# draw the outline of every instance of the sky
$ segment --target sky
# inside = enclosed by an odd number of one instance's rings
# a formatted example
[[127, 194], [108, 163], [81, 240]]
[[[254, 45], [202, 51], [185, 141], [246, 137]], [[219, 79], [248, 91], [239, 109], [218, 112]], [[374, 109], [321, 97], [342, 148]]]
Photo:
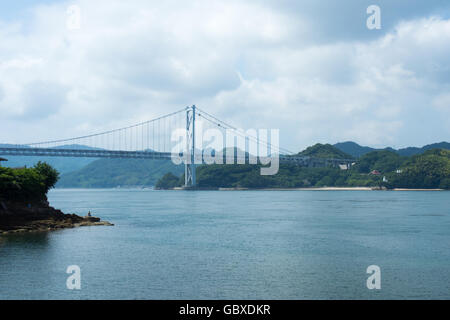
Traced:
[[[244, 129], [280, 129], [280, 145], [290, 150], [299, 151], [312, 144], [351, 141], [374, 147], [396, 147], [417, 146], [450, 140], [450, 0], [377, 0], [233, 1], [185, 1], [111, 0], [47, 1], [18, 0], [0, 2], [0, 143], [24, 143], [74, 137], [139, 123], [193, 104], [227, 122]], [[368, 6], [376, 4], [381, 8], [381, 29], [368, 30], [366, 22]]]

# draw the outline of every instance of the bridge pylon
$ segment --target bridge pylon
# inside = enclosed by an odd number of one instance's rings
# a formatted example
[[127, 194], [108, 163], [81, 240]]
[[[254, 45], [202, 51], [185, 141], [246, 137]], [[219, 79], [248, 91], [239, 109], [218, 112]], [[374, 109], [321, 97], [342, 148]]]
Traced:
[[186, 145], [185, 168], [185, 187], [187, 188], [196, 187], [196, 175], [195, 152], [195, 126], [196, 110], [196, 106], [194, 105], [186, 108]]

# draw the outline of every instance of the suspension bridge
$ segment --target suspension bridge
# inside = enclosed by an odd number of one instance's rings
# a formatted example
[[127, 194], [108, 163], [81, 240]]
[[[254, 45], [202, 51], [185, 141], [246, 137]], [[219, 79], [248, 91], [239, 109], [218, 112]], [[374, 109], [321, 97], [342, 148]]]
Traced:
[[[7, 156], [43, 156], [66, 157], [117, 158], [126, 158], [164, 160], [168, 161], [181, 160], [185, 167], [185, 187], [195, 187], [196, 183], [195, 169], [197, 164], [211, 164], [210, 156], [229, 146], [229, 141], [224, 138], [230, 135], [234, 138], [232, 142], [241, 141], [240, 148], [243, 153], [235, 153], [232, 162], [223, 161], [227, 164], [235, 163], [266, 164], [275, 156], [280, 163], [311, 167], [336, 166], [345, 166], [349, 168], [356, 160], [349, 159], [316, 158], [296, 155], [292, 152], [279, 146], [271, 141], [267, 134], [259, 134], [256, 130], [244, 132], [193, 105], [151, 120], [122, 128], [71, 138], [21, 144], [3, 144], [0, 148], [0, 155]], [[215, 141], [218, 147], [212, 150], [210, 146], [206, 156], [202, 144], [203, 132], [215, 132], [216, 140], [218, 136], [223, 137], [222, 141]], [[254, 156], [255, 152], [259, 154], [259, 161]], [[174, 137], [184, 138], [174, 142]], [[235, 150], [236, 144], [232, 143], [231, 147]], [[250, 149], [251, 153], [243, 151]]]

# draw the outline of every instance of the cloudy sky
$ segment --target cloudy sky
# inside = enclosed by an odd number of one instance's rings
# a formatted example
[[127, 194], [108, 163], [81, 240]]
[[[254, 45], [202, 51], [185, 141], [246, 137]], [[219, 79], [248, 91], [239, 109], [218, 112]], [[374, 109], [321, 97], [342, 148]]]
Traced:
[[[365, 145], [402, 147], [450, 140], [450, 0], [376, 0], [232, 1], [158, 1], [138, 0], [116, 1], [107, 0], [51, 1], [16, 0], [0, 2], [0, 142], [18, 143], [72, 137], [133, 124], [194, 104], [228, 122], [242, 128], [280, 128], [281, 145], [296, 152], [316, 142], [336, 142], [352, 140]], [[381, 30], [368, 30], [366, 7], [376, 3], [381, 9]], [[72, 11], [67, 9], [74, 5], [80, 9], [80, 24], [78, 29]]]

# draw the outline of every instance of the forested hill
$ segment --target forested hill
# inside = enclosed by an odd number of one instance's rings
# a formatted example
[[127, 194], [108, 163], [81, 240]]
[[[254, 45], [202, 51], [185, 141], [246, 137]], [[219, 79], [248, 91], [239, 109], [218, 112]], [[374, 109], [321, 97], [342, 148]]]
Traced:
[[308, 147], [308, 148], [298, 154], [298, 155], [303, 156], [307, 156], [319, 158], [323, 158], [344, 159], [350, 159], [354, 157], [349, 154], [348, 154], [329, 144], [316, 144], [316, 145]]
[[[421, 154], [412, 156], [401, 156], [395, 152], [387, 150], [373, 151], [362, 156], [350, 170], [342, 170], [330, 167], [320, 168], [308, 168], [291, 165], [281, 165], [278, 174], [273, 176], [261, 176], [259, 166], [245, 165], [214, 165], [197, 167], [197, 185], [202, 188], [249, 188], [253, 189], [270, 188], [334, 187], [374, 187], [424, 189], [450, 189], [450, 150], [434, 149]], [[159, 181], [157, 185], [160, 189], [171, 188], [183, 185], [183, 177], [175, 177], [169, 174]], [[330, 148], [322, 146], [323, 152], [318, 152], [313, 154], [324, 154], [331, 155], [326, 151]]]
[[81, 169], [73, 172], [67, 173], [62, 175], [56, 187], [61, 188], [103, 188], [141, 186], [153, 186], [157, 181], [161, 177], [168, 172], [172, 172], [180, 176], [184, 171], [184, 166], [176, 166], [170, 161], [166, 161], [143, 159], [101, 159], [93, 162]]

